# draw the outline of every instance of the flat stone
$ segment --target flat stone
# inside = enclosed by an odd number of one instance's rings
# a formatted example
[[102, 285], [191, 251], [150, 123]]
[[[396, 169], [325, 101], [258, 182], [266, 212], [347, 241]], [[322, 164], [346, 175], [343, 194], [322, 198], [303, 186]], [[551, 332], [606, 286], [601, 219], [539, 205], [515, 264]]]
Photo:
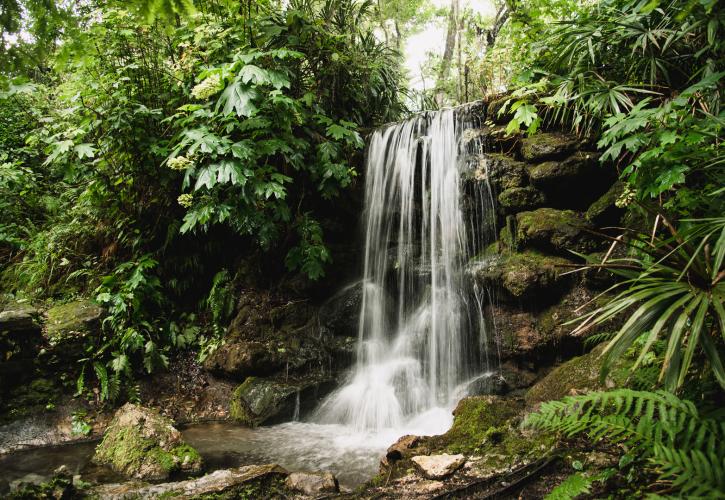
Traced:
[[310, 473], [300, 472], [293, 472], [285, 479], [285, 486], [291, 490], [311, 495], [315, 495], [325, 493], [337, 493], [339, 490], [339, 485], [335, 476], [329, 472]]
[[29, 306], [21, 306], [0, 312], [0, 332], [21, 332], [39, 330], [40, 328], [35, 319], [38, 314], [37, 310]]
[[412, 461], [423, 475], [427, 478], [433, 480], [442, 479], [452, 474], [457, 470], [465, 463], [466, 459], [462, 454], [453, 455], [445, 454], [440, 455], [418, 456], [412, 457]]
[[273, 477], [283, 478], [289, 473], [277, 464], [267, 464], [265, 465], [252, 465], [231, 469], [219, 470], [196, 479], [152, 485], [139, 482], [105, 485], [94, 489], [92, 493], [98, 498], [113, 500], [138, 499], [166, 497], [177, 499], [189, 499], [207, 495], [234, 494], [236, 490], [251, 482]]

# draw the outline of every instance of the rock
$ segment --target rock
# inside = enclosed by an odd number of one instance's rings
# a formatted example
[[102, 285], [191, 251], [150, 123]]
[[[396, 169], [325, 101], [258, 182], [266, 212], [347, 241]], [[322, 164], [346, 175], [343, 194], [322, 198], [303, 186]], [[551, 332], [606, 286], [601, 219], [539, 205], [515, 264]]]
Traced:
[[288, 489], [310, 495], [316, 495], [330, 493], [335, 493], [339, 492], [339, 485], [335, 476], [329, 472], [310, 473], [298, 472], [290, 473], [285, 481], [285, 485]]
[[319, 379], [313, 378], [306, 380], [283, 382], [272, 379], [250, 377], [234, 391], [230, 405], [230, 417], [236, 421], [250, 427], [254, 427], [266, 423], [270, 423], [292, 418], [295, 413], [301, 413], [315, 406], [320, 399], [334, 388], [334, 383], [328, 379]]
[[606, 226], [619, 224], [621, 218], [626, 210], [615, 205], [616, 201], [623, 192], [624, 186], [621, 182], [617, 182], [604, 194], [593, 203], [589, 207], [585, 213], [585, 219], [590, 222], [598, 226]]
[[498, 374], [494, 373], [486, 373], [470, 381], [465, 387], [464, 392], [466, 396], [491, 395], [503, 395], [509, 390], [506, 380]]
[[540, 207], [546, 203], [546, 197], [542, 192], [535, 188], [530, 186], [524, 187], [513, 187], [506, 189], [500, 193], [498, 197], [499, 205], [503, 212], [507, 214], [515, 213]]
[[508, 111], [509, 106], [506, 107], [506, 111], [502, 112], [501, 111], [511, 97], [509, 96], [503, 96], [491, 100], [488, 105], [486, 114], [486, 118], [497, 124], [505, 124], [513, 118], [513, 114]]
[[6, 479], [0, 478], [0, 495], [5, 495], [9, 493], [10, 491], [10, 485], [9, 483]]
[[487, 285], [493, 283], [502, 287], [509, 299], [522, 300], [529, 300], [544, 299], [548, 301], [554, 300], [571, 280], [570, 276], [561, 276], [566, 268], [560, 267], [571, 262], [559, 257], [549, 256], [533, 251], [526, 251], [492, 255], [472, 263], [471, 267], [477, 278]]
[[80, 300], [52, 307], [47, 312], [47, 319], [45, 327], [45, 336], [48, 342], [48, 353], [50, 357], [50, 363], [67, 362], [72, 362], [81, 357], [84, 351], [87, 336], [98, 335], [100, 331], [101, 319], [104, 313], [102, 308], [90, 300]]
[[580, 141], [577, 137], [569, 134], [553, 133], [540, 133], [521, 139], [521, 154], [524, 159], [531, 162], [540, 162], [549, 159], [560, 158], [573, 152], [577, 147]]
[[582, 356], [576, 357], [555, 368], [526, 392], [525, 399], [527, 404], [534, 405], [541, 402], [560, 399], [566, 396], [615, 387], [623, 387], [628, 373], [628, 367], [633, 363], [625, 358], [618, 361], [606, 379], [602, 381], [600, 376], [603, 359], [602, 353], [607, 343], [603, 343], [598, 345], [590, 352]]
[[98, 445], [93, 459], [96, 463], [109, 465], [118, 472], [132, 478], [151, 480], [166, 480], [175, 472], [196, 473], [200, 472], [202, 467], [202, 459], [196, 450], [183, 442], [181, 434], [173, 425], [172, 421], [147, 408], [129, 403], [127, 403], [116, 412], [104, 435], [102, 442]]
[[528, 172], [532, 185], [544, 192], [547, 200], [547, 206], [555, 208], [585, 209], [604, 192], [614, 179], [614, 169], [603, 166], [598, 161], [600, 154], [592, 152], [577, 152], [565, 159], [557, 161], [549, 161], [529, 167]]
[[[17, 387], [21, 387], [31, 379], [35, 370], [35, 363], [42, 344], [41, 328], [37, 320], [39, 314], [37, 310], [28, 305], [22, 304], [10, 304], [0, 314], [0, 398]], [[6, 406], [0, 403], [0, 407]]]
[[321, 306], [318, 315], [319, 325], [325, 332], [335, 336], [355, 337], [357, 335], [359, 319], [362, 305], [363, 293], [363, 282], [359, 282], [344, 288], [329, 299]]
[[545, 251], [551, 251], [567, 255], [572, 255], [567, 251], [572, 250], [584, 253], [588, 253], [596, 249], [598, 245], [592, 236], [583, 231], [592, 227], [580, 214], [570, 210], [559, 210], [551, 208], [540, 208], [536, 210], [518, 213], [516, 217], [516, 242], [518, 246], [535, 248]]
[[386, 450], [386, 454], [381, 461], [381, 469], [389, 466], [401, 459], [406, 455], [408, 450], [415, 447], [420, 438], [414, 435], [405, 435], [400, 438]]
[[267, 464], [265, 465], [250, 465], [232, 469], [218, 470], [199, 478], [182, 481], [152, 485], [134, 482], [130, 483], [105, 485], [92, 489], [92, 497], [111, 500], [172, 498], [176, 499], [217, 498], [272, 498], [271, 492], [278, 492], [281, 488], [288, 472], [277, 464]]
[[37, 321], [39, 313], [36, 309], [29, 305], [18, 304], [14, 304], [6, 307], [0, 314], [0, 334], [6, 334], [18, 332], [40, 332], [40, 327]]
[[480, 157], [478, 168], [474, 173], [473, 178], [478, 181], [487, 181], [495, 191], [500, 192], [512, 188], [525, 186], [528, 182], [525, 164], [516, 160], [512, 157], [502, 154], [487, 154]]
[[466, 459], [463, 455], [459, 454], [455, 455], [443, 454], [438, 455], [422, 456], [412, 457], [412, 461], [426, 478], [433, 480], [442, 479], [451, 475], [461, 467], [465, 463]]
[[251, 341], [238, 341], [232, 343], [228, 343], [221, 346], [204, 360], [204, 368], [209, 371], [241, 380], [251, 376], [268, 375], [283, 368], [287, 362], [275, 346], [271, 346], [261, 342]]

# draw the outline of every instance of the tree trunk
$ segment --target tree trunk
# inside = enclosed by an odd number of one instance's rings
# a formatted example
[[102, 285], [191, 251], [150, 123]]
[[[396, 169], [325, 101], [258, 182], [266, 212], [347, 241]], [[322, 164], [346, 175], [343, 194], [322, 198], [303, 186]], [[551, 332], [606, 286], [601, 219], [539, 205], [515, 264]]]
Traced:
[[460, 0], [451, 0], [451, 6], [449, 14], [446, 41], [442, 60], [438, 77], [436, 99], [439, 105], [442, 104], [443, 96], [443, 87], [449, 75], [453, 55], [456, 41], [456, 36], [458, 28], [458, 20], [460, 4]]

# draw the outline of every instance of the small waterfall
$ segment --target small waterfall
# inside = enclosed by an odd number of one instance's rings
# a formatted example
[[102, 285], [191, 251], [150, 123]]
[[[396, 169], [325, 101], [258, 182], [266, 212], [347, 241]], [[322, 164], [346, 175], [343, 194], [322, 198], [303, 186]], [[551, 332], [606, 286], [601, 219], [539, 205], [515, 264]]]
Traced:
[[454, 405], [453, 397], [461, 396], [461, 384], [489, 369], [488, 338], [483, 313], [483, 293], [472, 282], [465, 270], [468, 259], [479, 254], [495, 232], [493, 199], [486, 183], [476, 182], [473, 189], [465, 189], [464, 174], [474, 168], [479, 177], [485, 176], [485, 166], [478, 163], [476, 153], [481, 153], [481, 137], [463, 133], [472, 126], [459, 109], [424, 113], [403, 122], [376, 131], [370, 140], [366, 169], [364, 274], [363, 295], [356, 366], [348, 383], [325, 400], [316, 413], [316, 422], [349, 425], [360, 431], [399, 428], [429, 410]]

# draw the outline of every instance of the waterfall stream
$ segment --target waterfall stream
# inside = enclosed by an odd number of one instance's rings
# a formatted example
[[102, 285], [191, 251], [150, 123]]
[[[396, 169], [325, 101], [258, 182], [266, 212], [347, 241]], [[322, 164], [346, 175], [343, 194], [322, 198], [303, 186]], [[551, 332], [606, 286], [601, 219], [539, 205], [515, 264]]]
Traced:
[[[465, 392], [465, 382], [489, 369], [484, 319], [481, 313], [482, 298], [464, 270], [466, 262], [481, 251], [481, 244], [487, 240], [485, 222], [493, 219], [480, 216], [490, 205], [484, 192], [464, 193], [463, 174], [471, 169], [469, 152], [481, 147], [473, 137], [466, 137], [464, 118], [455, 109], [421, 114], [404, 122], [376, 131], [371, 138], [366, 167], [364, 278], [356, 365], [348, 383], [325, 400], [315, 415], [318, 422], [347, 425], [358, 431], [399, 429], [427, 412], [438, 415], [440, 432], [450, 423], [450, 408]], [[466, 196], [475, 207], [475, 217], [465, 218], [462, 202]]]

